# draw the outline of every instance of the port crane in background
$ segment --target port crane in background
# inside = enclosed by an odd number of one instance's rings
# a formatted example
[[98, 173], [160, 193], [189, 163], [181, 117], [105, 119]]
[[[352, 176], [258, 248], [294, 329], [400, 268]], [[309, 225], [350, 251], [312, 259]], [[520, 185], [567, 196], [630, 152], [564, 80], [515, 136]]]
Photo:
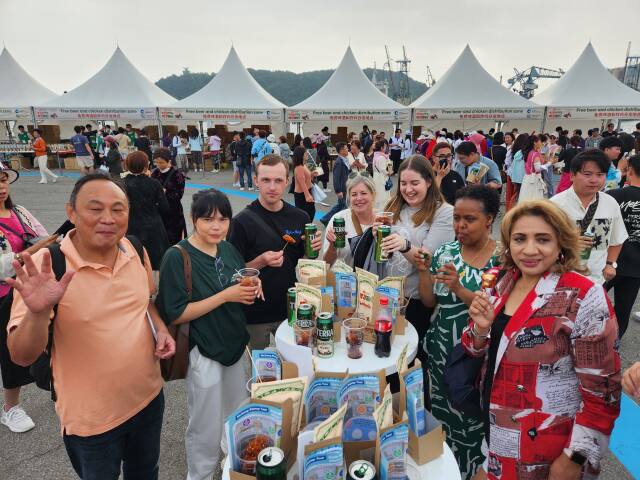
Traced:
[[549, 78], [556, 79], [561, 77], [565, 72], [561, 69], [556, 70], [537, 66], [533, 66], [520, 72], [518, 69], [514, 68], [515, 75], [507, 80], [507, 84], [511, 87], [513, 91], [517, 93], [521, 96], [528, 99], [532, 98], [538, 86], [536, 80], [540, 78]]

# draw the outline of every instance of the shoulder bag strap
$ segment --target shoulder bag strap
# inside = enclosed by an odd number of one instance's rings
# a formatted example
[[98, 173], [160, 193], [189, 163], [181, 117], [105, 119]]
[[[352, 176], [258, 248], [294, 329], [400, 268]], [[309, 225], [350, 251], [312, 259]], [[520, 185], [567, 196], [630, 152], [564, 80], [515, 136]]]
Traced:
[[133, 235], [127, 235], [126, 237], [132, 245], [136, 251], [140, 259], [143, 267], [145, 263], [144, 258], [144, 248], [139, 238]]
[[266, 221], [255, 212], [248, 206], [244, 211], [257, 223], [262, 227], [262, 229], [268, 232], [272, 232], [274, 234], [274, 238], [278, 240], [276, 241], [279, 243], [283, 242], [281, 233], [271, 221]]
[[351, 216], [354, 227], [358, 236], [361, 236], [363, 233], [362, 227], [357, 217], [353, 211], [352, 209], [351, 211]]
[[181, 253], [183, 260], [184, 275], [185, 289], [186, 287], [189, 303], [192, 298], [192, 269], [190, 257], [189, 253], [186, 249], [179, 245], [173, 245]]

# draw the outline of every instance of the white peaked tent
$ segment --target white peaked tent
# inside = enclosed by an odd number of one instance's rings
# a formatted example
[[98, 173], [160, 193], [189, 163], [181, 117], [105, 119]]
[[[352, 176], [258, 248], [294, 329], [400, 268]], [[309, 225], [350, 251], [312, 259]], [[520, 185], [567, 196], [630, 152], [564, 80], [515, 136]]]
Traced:
[[366, 76], [358, 64], [350, 47], [348, 47], [341, 62], [326, 83], [315, 93], [303, 101], [287, 109], [287, 120], [292, 122], [323, 121], [327, 123], [370, 122], [397, 122], [408, 121], [410, 116], [410, 108], [396, 102], [380, 92]]
[[129, 60], [118, 46], [106, 65], [83, 84], [52, 101], [36, 105], [36, 118], [40, 121], [67, 119], [81, 119], [86, 121], [109, 120], [157, 120], [157, 107], [175, 102], [174, 98], [163, 91], [143, 75]]
[[444, 120], [455, 120], [454, 125], [465, 127], [515, 119], [522, 120], [542, 119], [543, 108], [505, 88], [483, 68], [469, 46], [467, 45], [457, 59], [436, 84], [410, 105], [414, 110], [414, 122], [421, 125], [433, 123], [442, 126]]
[[36, 80], [23, 69], [5, 47], [0, 55], [0, 120], [31, 119], [31, 106], [50, 101], [58, 97], [55, 93], [45, 87]]
[[600, 61], [591, 43], [589, 43], [571, 68], [558, 80], [534, 98], [536, 102], [547, 107], [547, 119], [581, 120], [636, 119], [640, 118], [640, 93], [618, 81]]
[[251, 75], [245, 67], [233, 46], [220, 70], [209, 83], [193, 94], [169, 106], [160, 109], [161, 120], [174, 120], [174, 119], [242, 122], [247, 121], [282, 121], [285, 105], [266, 92]]

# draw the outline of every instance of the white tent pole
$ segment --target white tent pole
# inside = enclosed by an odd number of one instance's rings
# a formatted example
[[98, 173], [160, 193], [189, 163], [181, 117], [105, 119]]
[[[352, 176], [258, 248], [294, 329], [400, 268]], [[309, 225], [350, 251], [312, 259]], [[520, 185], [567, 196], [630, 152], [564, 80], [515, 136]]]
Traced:
[[288, 123], [286, 117], [286, 110], [284, 109], [282, 109], [283, 119], [282, 125], [283, 131], [282, 135], [286, 137], [285, 138], [287, 137], [288, 129]]
[[411, 132], [412, 136], [412, 142], [416, 143], [415, 142], [415, 140], [413, 137], [414, 116], [414, 110], [416, 109], [410, 109], [410, 113], [409, 130]]

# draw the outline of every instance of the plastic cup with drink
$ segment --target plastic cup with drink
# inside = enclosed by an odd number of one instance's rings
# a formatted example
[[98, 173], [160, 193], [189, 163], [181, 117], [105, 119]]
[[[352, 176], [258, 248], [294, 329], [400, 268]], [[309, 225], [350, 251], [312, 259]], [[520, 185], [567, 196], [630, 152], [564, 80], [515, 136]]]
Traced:
[[367, 321], [360, 318], [347, 318], [342, 323], [345, 333], [345, 337], [348, 348], [347, 354], [350, 359], [357, 359], [361, 358], [363, 354], [362, 350], [362, 346], [364, 342], [364, 331], [367, 325]]

